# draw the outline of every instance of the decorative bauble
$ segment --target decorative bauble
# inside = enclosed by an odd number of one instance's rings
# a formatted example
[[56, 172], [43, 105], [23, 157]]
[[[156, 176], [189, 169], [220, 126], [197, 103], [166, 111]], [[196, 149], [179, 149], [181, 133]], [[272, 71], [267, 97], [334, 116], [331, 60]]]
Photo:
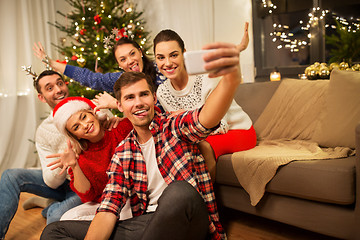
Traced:
[[307, 67], [306, 68], [304, 72], [306, 74], [304, 75], [308, 75], [311, 69], [313, 69], [313, 67], [311, 66]]
[[318, 74], [321, 79], [325, 79], [329, 78], [330, 72], [329, 68], [327, 66], [323, 65], [322, 65], [319, 70], [319, 73]]
[[315, 68], [316, 67], [310, 67], [310, 68], [307, 73], [306, 76], [309, 80], [312, 80], [317, 79], [317, 72]]
[[127, 28], [126, 26], [127, 30], [133, 31], [135, 29], [135, 25], [132, 23], [127, 24]]
[[81, 29], [80, 32], [81, 35], [87, 34], [86, 33], [87, 30], [85, 29]]
[[320, 64], [320, 67], [328, 67], [328, 64], [324, 62]]
[[80, 67], [84, 67], [86, 63], [85, 57], [84, 59], [81, 55], [80, 58], [79, 58], [76, 60], [78, 64]]
[[340, 71], [341, 70], [344, 70], [348, 68], [349, 68], [349, 67], [348, 63], [344, 62], [341, 62], [339, 66]]
[[340, 68], [339, 63], [334, 62], [330, 64], [329, 69], [331, 71], [336, 68], [340, 69], [338, 68]]
[[352, 66], [353, 71], [360, 71], [360, 64], [356, 64]]
[[102, 18], [97, 14], [98, 15], [94, 16], [94, 20], [97, 25], [99, 25], [101, 22]]

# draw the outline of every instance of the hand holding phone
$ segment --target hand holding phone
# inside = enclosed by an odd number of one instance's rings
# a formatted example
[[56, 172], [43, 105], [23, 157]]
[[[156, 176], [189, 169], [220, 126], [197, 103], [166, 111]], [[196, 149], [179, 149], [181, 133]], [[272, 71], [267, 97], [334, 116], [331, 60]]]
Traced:
[[204, 69], [205, 62], [203, 59], [203, 55], [211, 51], [214, 51], [214, 49], [208, 49], [210, 50], [205, 50], [189, 51], [184, 53], [184, 58], [186, 69], [189, 75], [194, 75], [201, 74], [209, 72]]

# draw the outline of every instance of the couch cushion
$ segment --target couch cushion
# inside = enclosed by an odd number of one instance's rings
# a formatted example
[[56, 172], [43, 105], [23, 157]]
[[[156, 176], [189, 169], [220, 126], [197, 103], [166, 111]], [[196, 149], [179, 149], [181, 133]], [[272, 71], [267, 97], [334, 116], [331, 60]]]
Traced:
[[254, 124], [254, 127], [259, 138], [262, 139], [272, 140], [277, 139], [294, 139], [307, 140], [311, 139], [319, 123], [319, 120], [323, 114], [329, 84], [329, 80], [319, 80], [315, 81], [292, 79], [284, 79], [279, 86], [266, 107]]
[[275, 92], [279, 86], [281, 82], [279, 81], [274, 81], [272, 82], [262, 82], [248, 83], [240, 84], [238, 88], [234, 98], [235, 100], [249, 116], [254, 124], [258, 118], [261, 114]]
[[352, 72], [335, 69], [331, 72], [325, 115], [319, 127], [314, 134], [313, 140], [322, 146], [329, 147], [343, 146], [355, 148], [355, 127], [360, 121], [360, 72]]
[[[346, 205], [354, 203], [355, 179], [355, 157], [324, 160], [298, 161], [294, 161], [280, 168], [274, 178], [267, 184], [266, 191], [273, 193], [329, 203], [333, 203]], [[221, 184], [241, 187], [238, 181], [232, 166], [231, 154], [220, 156], [217, 164], [216, 177], [216, 183]]]

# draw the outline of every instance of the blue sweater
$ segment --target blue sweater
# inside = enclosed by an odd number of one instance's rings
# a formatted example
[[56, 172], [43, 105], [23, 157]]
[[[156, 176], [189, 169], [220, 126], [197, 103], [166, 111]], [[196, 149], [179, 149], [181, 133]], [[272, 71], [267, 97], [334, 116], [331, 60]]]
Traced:
[[[113, 87], [116, 82], [123, 72], [101, 73], [96, 73], [86, 68], [83, 68], [70, 65], [66, 65], [64, 75], [80, 83], [81, 85], [89, 87], [95, 90], [110, 92], [113, 92]], [[155, 63], [153, 64], [156, 69], [156, 85], [162, 84], [167, 78], [160, 72]], [[162, 106], [160, 104], [158, 100], [156, 105], [160, 108], [162, 112], [164, 111]]]
[[[83, 68], [70, 65], [66, 65], [65, 72], [64, 70], [64, 75], [78, 82], [82, 85], [89, 87], [95, 90], [105, 91], [109, 92], [113, 92], [113, 87], [116, 81], [121, 75], [124, 72], [102, 73], [96, 73], [86, 68]], [[167, 78], [161, 74], [154, 62], [154, 66], [156, 69], [156, 85], [162, 84]]]

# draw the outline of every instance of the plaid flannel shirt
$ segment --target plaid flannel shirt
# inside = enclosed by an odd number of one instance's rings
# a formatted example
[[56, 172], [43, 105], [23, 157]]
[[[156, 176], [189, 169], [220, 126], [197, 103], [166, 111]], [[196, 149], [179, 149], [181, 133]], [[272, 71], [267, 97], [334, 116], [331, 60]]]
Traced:
[[[220, 223], [212, 183], [204, 159], [199, 150], [196, 143], [206, 138], [215, 129], [207, 129], [202, 126], [198, 119], [200, 109], [183, 113], [169, 119], [166, 114], [161, 114], [155, 110], [155, 116], [149, 128], [154, 136], [158, 167], [166, 183], [169, 184], [175, 181], [184, 180], [191, 184], [200, 194], [203, 198], [208, 208], [210, 224], [209, 231], [213, 239], [222, 239], [226, 238], [223, 228]], [[98, 211], [105, 211], [112, 212], [119, 217], [119, 213], [125, 204], [129, 196], [130, 200], [133, 216], [138, 216], [142, 214], [146, 211], [148, 202], [146, 165], [137, 139], [135, 130], [133, 130], [125, 140], [120, 143], [115, 152], [108, 170], [109, 181], [102, 195], [102, 201]]]

